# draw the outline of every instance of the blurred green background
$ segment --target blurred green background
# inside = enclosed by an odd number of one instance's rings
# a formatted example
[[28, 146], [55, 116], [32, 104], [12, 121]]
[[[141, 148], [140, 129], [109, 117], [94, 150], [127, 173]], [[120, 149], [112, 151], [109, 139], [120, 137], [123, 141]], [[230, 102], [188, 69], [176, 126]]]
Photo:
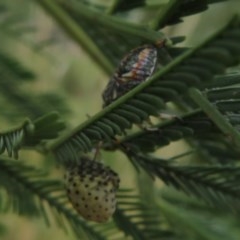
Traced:
[[[7, 10], [0, 11], [0, 50], [14, 57], [25, 67], [33, 72], [36, 76], [35, 81], [26, 81], [16, 82], [18, 91], [34, 102], [36, 107], [34, 112], [16, 99], [11, 99], [11, 95], [2, 87], [0, 101], [1, 106], [0, 127], [4, 129], [20, 122], [27, 117], [33, 119], [45, 112], [57, 110], [63, 117], [70, 129], [85, 121], [88, 117], [93, 115], [101, 109], [102, 103], [101, 94], [110, 77], [96, 63], [82, 47], [75, 43], [43, 9], [38, 5], [37, 1], [19, 0], [1, 0], [1, 5], [4, 1]], [[169, 36], [185, 35], [187, 40], [180, 45], [189, 46], [194, 46], [205, 37], [210, 35], [215, 29], [221, 27], [236, 11], [240, 12], [240, 2], [236, 0], [211, 5], [207, 11], [196, 15], [184, 18], [184, 22], [162, 30]], [[71, 239], [71, 234], [68, 236], [56, 226], [46, 227], [42, 219], [31, 219], [10, 214], [5, 214], [0, 216], [0, 222], [6, 226], [5, 233], [1, 236], [1, 240], [29, 240], [56, 239], [60, 240]], [[122, 153], [101, 152], [101, 156], [105, 162], [119, 173], [121, 180], [121, 187], [136, 188], [138, 183], [132, 166]], [[28, 164], [51, 170], [53, 176], [62, 178], [62, 170], [57, 166], [52, 159], [30, 150], [23, 150], [20, 155], [20, 160], [25, 159]], [[187, 145], [183, 141], [178, 141], [158, 151], [158, 157], [170, 157], [186, 149]], [[129, 20], [137, 22], [146, 21], [153, 11], [145, 12], [140, 8], [124, 14]], [[111, 0], [89, 0], [91, 6], [100, 6], [104, 7], [111, 4]], [[148, 2], [154, 4], [157, 0]], [[158, 186], [162, 184], [157, 182]]]

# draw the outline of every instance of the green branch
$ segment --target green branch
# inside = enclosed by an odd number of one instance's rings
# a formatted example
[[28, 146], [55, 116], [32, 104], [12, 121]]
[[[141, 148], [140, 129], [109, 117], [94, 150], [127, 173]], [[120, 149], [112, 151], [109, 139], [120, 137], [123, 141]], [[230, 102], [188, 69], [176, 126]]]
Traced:
[[59, 132], [65, 128], [65, 124], [60, 118], [59, 114], [55, 112], [50, 113], [45, 115], [33, 121], [27, 119], [20, 124], [20, 125], [7, 130], [1, 131], [0, 134], [0, 154], [7, 152], [8, 156], [11, 157], [18, 158], [18, 151], [22, 148], [36, 147], [38, 144], [44, 140], [54, 139], [58, 136]]
[[[237, 21], [232, 21], [196, 47], [187, 51], [175, 59], [166, 66], [160, 70], [150, 79], [141, 84], [118, 99], [91, 118], [70, 132], [48, 145], [47, 149], [54, 152], [59, 161], [65, 162], [74, 160], [75, 162], [79, 160], [78, 156], [78, 152], [88, 152], [100, 141], [105, 143], [111, 141], [116, 135], [120, 135], [126, 129], [131, 127], [134, 123], [140, 123], [145, 120], [150, 116], [159, 116], [159, 112], [166, 107], [164, 102], [169, 101], [169, 93], [170, 99], [174, 101], [176, 96], [185, 94], [189, 88], [195, 86], [199, 87], [206, 82], [212, 80], [215, 74], [218, 74], [231, 64], [233, 64], [238, 52], [232, 49], [232, 45], [226, 43], [239, 41], [239, 35], [235, 34], [233, 39], [231, 35], [224, 35], [225, 31], [239, 32], [240, 28], [238, 19], [234, 19]], [[216, 49], [215, 44], [218, 43], [221, 38], [221, 45]], [[190, 61], [202, 59], [194, 64]], [[216, 54], [223, 55], [224, 58], [217, 57]], [[217, 68], [216, 65], [222, 66]]]
[[[159, 134], [161, 135], [162, 138], [162, 129], [172, 127], [170, 126], [175, 126], [176, 124], [180, 126], [185, 126], [186, 124], [187, 119], [195, 116], [202, 112], [202, 110], [201, 109], [198, 109], [191, 111], [188, 113], [184, 114], [179, 118], [181, 119], [175, 118], [161, 122], [157, 124], [154, 124], [151, 128], [159, 130]], [[140, 138], [146, 138], [148, 134], [149, 135], [154, 134], [154, 131], [148, 131], [141, 129], [140, 129], [133, 133], [128, 135], [120, 140], [119, 141], [116, 145], [121, 144], [132, 142], [134, 143], [136, 141]], [[107, 149], [110, 148], [114, 148], [114, 145], [106, 144], [105, 146]]]
[[240, 146], [240, 135], [239, 133], [217, 109], [217, 108], [213, 106], [213, 104], [208, 101], [206, 97], [204, 97], [200, 91], [194, 88], [192, 88], [189, 90], [189, 94], [192, 99], [198, 104], [209, 117], [219, 128], [226, 136], [230, 136], [230, 138], [233, 142], [235, 145]]
[[123, 35], [126, 35], [142, 39], [146, 41], [154, 42], [160, 39], [161, 39], [165, 38], [164, 34], [160, 32], [157, 32], [143, 26], [127, 22], [122, 20], [122, 19], [102, 13], [101, 12], [92, 10], [87, 7], [79, 1], [73, 0], [69, 0], [71, 1], [63, 1], [63, 5], [65, 5], [69, 7], [70, 8], [74, 8], [75, 11], [82, 17], [93, 23], [103, 26], [106, 29], [112, 30], [113, 32], [120, 33]]
[[166, 184], [169, 186], [173, 186], [176, 189], [185, 193], [185, 194], [194, 196], [203, 200], [210, 205], [214, 207], [219, 208], [226, 207], [234, 211], [239, 211], [240, 207], [240, 200], [239, 202], [240, 192], [236, 186], [240, 179], [240, 168], [235, 166], [227, 166], [217, 165], [207, 166], [209, 165], [201, 166], [183, 166], [175, 165], [168, 161], [139, 154], [133, 152], [129, 152], [128, 155], [131, 159], [141, 166], [143, 170], [144, 170], [152, 176], [155, 176], [159, 178]]

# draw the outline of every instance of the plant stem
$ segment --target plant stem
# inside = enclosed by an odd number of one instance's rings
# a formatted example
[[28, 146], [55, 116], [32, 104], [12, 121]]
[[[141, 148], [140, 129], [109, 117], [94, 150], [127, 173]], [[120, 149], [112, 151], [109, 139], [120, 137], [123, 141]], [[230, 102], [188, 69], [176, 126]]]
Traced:
[[209, 117], [219, 128], [222, 132], [228, 136], [230, 136], [233, 143], [237, 145], [238, 146], [240, 146], [240, 134], [234, 128], [227, 120], [217, 109], [217, 108], [212, 105], [207, 99], [206, 97], [202, 95], [202, 94], [198, 89], [192, 88], [189, 90], [189, 94], [192, 99], [198, 104]]
[[165, 74], [171, 71], [174, 67], [178, 65], [182, 62], [189, 57], [191, 57], [197, 50], [201, 48], [207, 43], [212, 41], [213, 40], [231, 24], [232, 24], [232, 21], [228, 22], [223, 28], [217, 31], [209, 38], [204, 41], [196, 47], [188, 50], [175, 59], [167, 65], [158, 71], [147, 81], [139, 85], [121, 97], [116, 100], [108, 106], [80, 125], [71, 131], [68, 132], [60, 138], [51, 143], [46, 146], [46, 149], [53, 151], [70, 138], [75, 134], [90, 126], [92, 124], [105, 116], [134, 96], [150, 85], [154, 82], [158, 80]]
[[[126, 142], [133, 141], [133, 140], [138, 138], [146, 134], [146, 131], [141, 129], [133, 133], [128, 135], [122, 139], [120, 140], [118, 144], [124, 143]], [[170, 119], [172, 120], [167, 120], [163, 122], [161, 122], [151, 127], [156, 128], [160, 129], [165, 127], [170, 126], [180, 120], [176, 119]], [[180, 117], [183, 121], [187, 118], [193, 116], [202, 112], [202, 110], [200, 109], [195, 109], [190, 112], [186, 113]]]
[[[90, 9], [80, 2], [81, 1], [70, 0], [68, 1], [63, 2], [63, 5], [67, 6], [67, 7], [72, 9], [79, 14], [79, 16], [83, 17], [94, 24], [102, 25], [105, 29], [110, 29], [108, 30], [114, 31], [119, 34], [120, 33], [123, 35], [128, 35], [133, 37], [138, 38], [152, 42], [165, 38], [164, 34], [160, 32], [155, 31], [140, 25], [135, 24], [124, 21], [119, 18], [105, 14], [95, 10]], [[43, 0], [46, 1], [48, 0]]]

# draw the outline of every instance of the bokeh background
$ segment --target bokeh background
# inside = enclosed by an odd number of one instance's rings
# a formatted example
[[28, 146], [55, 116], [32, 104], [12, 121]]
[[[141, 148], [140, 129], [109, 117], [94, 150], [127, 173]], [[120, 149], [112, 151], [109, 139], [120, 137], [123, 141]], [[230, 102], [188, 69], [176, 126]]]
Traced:
[[[51, 17], [48, 13], [43, 10], [37, 1], [23, 0], [1, 0], [0, 5], [6, 6], [0, 12], [0, 50], [16, 58], [25, 67], [35, 73], [35, 80], [15, 82], [11, 89], [6, 89], [2, 85], [0, 99], [1, 105], [0, 124], [2, 130], [20, 122], [27, 117], [33, 119], [52, 110], [57, 110], [66, 122], [68, 129], [75, 127], [99, 111], [102, 105], [101, 94], [110, 77], [101, 68], [80, 45], [74, 42]], [[212, 4], [206, 12], [184, 18], [184, 22], [162, 30], [169, 36], [185, 35], [187, 40], [180, 44], [186, 46], [194, 46], [204, 38], [210, 35], [215, 29], [220, 27], [235, 13], [240, 11], [240, 0]], [[53, 224], [51, 228], [47, 228], [41, 219], [31, 219], [10, 214], [0, 215], [0, 221], [3, 225], [1, 240], [32, 240], [55, 239], [61, 240], [72, 239], [71, 234], [67, 236], [63, 231]], [[131, 164], [125, 159], [124, 155], [118, 152], [111, 153], [102, 151], [101, 156], [105, 162], [118, 172], [121, 178], [122, 187], [135, 187], [137, 183], [135, 172]], [[21, 152], [19, 161], [26, 161], [31, 165], [50, 170], [53, 177], [62, 178], [62, 170], [51, 157], [43, 156], [39, 153], [26, 149]], [[136, 22], [147, 21], [154, 11], [151, 7], [147, 13], [140, 8], [133, 11], [127, 12], [124, 17], [130, 21]], [[183, 142], [175, 142], [169, 146], [158, 151], [158, 155], [162, 157], [170, 157], [188, 146]], [[11, 90], [24, 95], [31, 105], [35, 105], [35, 112], [16, 98], [12, 99]], [[88, 0], [91, 6], [104, 7], [110, 5], [112, 0]], [[149, 3], [159, 2], [153, 0]]]

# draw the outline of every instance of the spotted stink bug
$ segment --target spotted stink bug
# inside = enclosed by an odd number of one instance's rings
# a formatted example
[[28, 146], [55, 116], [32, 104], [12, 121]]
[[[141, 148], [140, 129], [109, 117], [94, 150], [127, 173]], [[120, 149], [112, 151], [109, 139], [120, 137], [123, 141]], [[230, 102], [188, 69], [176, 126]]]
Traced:
[[153, 73], [156, 67], [157, 63], [159, 50], [164, 49], [165, 45], [165, 39], [155, 44], [147, 44], [136, 48], [132, 50], [123, 58], [114, 74], [107, 85], [102, 95], [104, 103], [103, 105], [104, 107], [108, 105], [113, 101], [120, 97], [141, 83], [147, 80]]
[[96, 161], [87, 159], [84, 158], [82, 162], [78, 165], [67, 170], [65, 177], [65, 184], [67, 192], [68, 197], [73, 206], [80, 215], [87, 220], [98, 222], [104, 222], [108, 220], [113, 214], [116, 208], [116, 192], [118, 189], [120, 180], [117, 174], [112, 170], [101, 163]]

